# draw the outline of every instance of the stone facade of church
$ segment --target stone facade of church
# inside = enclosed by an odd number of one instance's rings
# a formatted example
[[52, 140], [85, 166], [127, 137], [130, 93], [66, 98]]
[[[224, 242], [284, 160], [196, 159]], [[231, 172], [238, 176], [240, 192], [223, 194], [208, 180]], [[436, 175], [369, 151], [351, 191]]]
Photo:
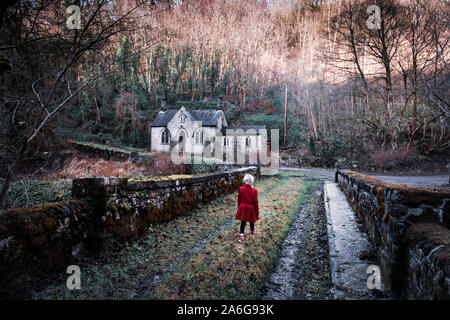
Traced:
[[250, 155], [258, 153], [258, 148], [267, 142], [267, 134], [265, 130], [265, 126], [229, 126], [222, 110], [211, 109], [205, 110], [195, 110], [182, 107], [177, 110], [166, 110], [162, 109], [151, 124], [151, 150], [161, 152], [171, 152], [175, 145], [179, 144], [185, 153], [196, 155], [203, 155], [208, 147], [217, 146], [221, 146], [223, 154], [234, 152], [236, 157], [242, 154]]

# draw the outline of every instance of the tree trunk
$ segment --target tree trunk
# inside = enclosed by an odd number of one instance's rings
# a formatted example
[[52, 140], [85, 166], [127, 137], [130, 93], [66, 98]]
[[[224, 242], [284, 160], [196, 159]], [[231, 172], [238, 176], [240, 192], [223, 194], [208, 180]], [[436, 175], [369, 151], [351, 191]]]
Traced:
[[99, 125], [100, 123], [100, 115], [99, 108], [96, 96], [95, 95], [95, 91], [93, 92], [94, 96], [94, 100], [96, 108], [96, 124]]
[[11, 181], [17, 167], [21, 161], [26, 150], [28, 143], [28, 139], [25, 139], [21, 149], [16, 158], [13, 162], [9, 168], [7, 176], [2, 187], [2, 189], [0, 193], [0, 207], [2, 210], [5, 206], [7, 204], [5, 203], [7, 192], [8, 192]]

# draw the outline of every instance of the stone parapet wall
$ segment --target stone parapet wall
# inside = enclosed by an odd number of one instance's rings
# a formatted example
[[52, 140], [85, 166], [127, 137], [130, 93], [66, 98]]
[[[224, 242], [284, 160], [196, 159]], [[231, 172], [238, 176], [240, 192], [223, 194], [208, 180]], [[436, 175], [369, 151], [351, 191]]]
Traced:
[[[347, 195], [378, 252], [378, 259], [384, 276], [386, 288], [395, 294], [418, 298], [427, 296], [425, 292], [412, 294], [411, 289], [415, 285], [410, 282], [412, 278], [409, 273], [414, 267], [408, 267], [410, 257], [417, 255], [412, 252], [413, 248], [408, 237], [411, 233], [407, 232], [408, 228], [420, 228], [424, 224], [431, 224], [442, 230], [448, 230], [450, 222], [450, 189], [442, 188], [414, 187], [388, 184], [379, 179], [359, 174], [355, 172], [337, 170], [336, 175], [336, 180]], [[422, 274], [418, 277], [433, 282], [433, 280], [426, 278], [432, 274]], [[431, 232], [431, 228], [425, 229], [427, 233]], [[448, 249], [450, 243], [443, 245]]]
[[69, 143], [78, 150], [92, 155], [96, 157], [100, 157], [107, 160], [124, 161], [130, 161], [134, 163], [145, 163], [149, 165], [153, 164], [153, 160], [148, 152], [129, 151], [104, 145], [100, 145], [92, 143], [75, 141], [71, 140], [67, 140], [68, 144]]
[[406, 264], [405, 269], [405, 273], [406, 279], [403, 291], [404, 296], [408, 299], [446, 300], [450, 300], [450, 230], [439, 225], [427, 223], [420, 223], [410, 226], [406, 231], [405, 244], [407, 248], [405, 260]]
[[75, 199], [25, 208], [15, 209], [0, 212], [0, 298], [6, 296], [14, 296], [14, 292], [23, 292], [24, 286], [29, 285], [30, 277], [49, 272], [64, 272], [69, 265], [75, 264], [87, 255], [91, 256], [100, 252], [107, 254], [116, 247], [120, 247], [146, 231], [150, 224], [166, 222], [179, 216], [188, 214], [202, 202], [207, 202], [238, 189], [241, 185], [244, 174], [249, 173], [259, 176], [258, 167], [247, 167], [226, 172], [192, 176], [164, 177], [158, 180], [135, 180], [126, 178], [106, 177], [85, 178], [73, 180], [72, 193]]
[[8, 210], [0, 213], [0, 297], [6, 294], [8, 290], [21, 289], [21, 279], [27, 278], [27, 274], [37, 274], [50, 271], [62, 271], [75, 261], [78, 254], [85, 244], [89, 243], [89, 235], [96, 233], [93, 229], [94, 215], [91, 207], [88, 203], [77, 200], [70, 200], [62, 202], [46, 204], [32, 207]]
[[280, 158], [280, 164], [284, 166], [291, 167], [304, 167], [306, 166], [319, 167], [323, 166], [323, 162], [321, 157], [309, 156], [298, 156], [286, 155], [282, 155]]
[[245, 173], [251, 173], [258, 176], [258, 170], [255, 166], [225, 172], [191, 176], [181, 175], [172, 179], [137, 180], [125, 178], [106, 177], [74, 179], [72, 193], [73, 197], [87, 200], [95, 199], [95, 211], [99, 216], [97, 222], [98, 233], [102, 238], [100, 242], [106, 244], [111, 243], [108, 239], [120, 244], [133, 239], [140, 234], [144, 233], [150, 224], [156, 223], [167, 222], [179, 216], [186, 215], [201, 203], [208, 202], [218, 197], [229, 193], [239, 188], [242, 184], [242, 180]]

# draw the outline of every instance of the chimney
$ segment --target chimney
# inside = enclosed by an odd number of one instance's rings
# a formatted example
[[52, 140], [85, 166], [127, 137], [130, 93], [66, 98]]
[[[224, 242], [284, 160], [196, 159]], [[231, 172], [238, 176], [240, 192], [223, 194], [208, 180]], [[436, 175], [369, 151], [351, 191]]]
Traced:
[[217, 109], [222, 110], [223, 102], [224, 97], [221, 94], [219, 97], [218, 95], [217, 104]]
[[166, 112], [166, 101], [165, 99], [161, 99], [161, 108], [160, 112], [164, 112], [162, 113]]

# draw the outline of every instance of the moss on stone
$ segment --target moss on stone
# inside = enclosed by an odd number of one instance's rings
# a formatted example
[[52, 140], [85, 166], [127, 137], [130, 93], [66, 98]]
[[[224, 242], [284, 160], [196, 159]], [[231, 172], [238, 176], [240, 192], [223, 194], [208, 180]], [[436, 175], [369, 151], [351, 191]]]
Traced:
[[181, 174], [177, 175], [163, 176], [153, 177], [133, 178], [128, 179], [129, 182], [154, 182], [161, 181], [174, 180], [178, 180], [189, 179], [194, 177], [194, 175], [186, 175]]
[[380, 196], [381, 191], [390, 190], [396, 191], [403, 196], [405, 200], [405, 204], [413, 206], [417, 206], [424, 203], [433, 205], [437, 205], [445, 198], [450, 198], [450, 188], [427, 187], [411, 186], [404, 184], [388, 184], [380, 179], [357, 173], [353, 171], [342, 171], [346, 174], [359, 180], [370, 184], [374, 186], [374, 189], [377, 195], [377, 199], [383, 200]]
[[124, 200], [120, 200], [119, 204], [120, 212], [123, 213], [129, 214], [131, 212], [132, 208], [132, 206], [128, 201]]
[[[68, 200], [61, 202], [4, 211], [0, 213], [0, 240], [8, 240], [8, 246], [1, 251], [0, 258], [0, 296], [12, 286], [19, 286], [30, 277], [36, 277], [40, 274], [46, 274], [50, 271], [62, 271], [73, 262], [72, 247], [84, 240], [84, 233], [89, 232], [92, 225], [91, 207], [88, 203], [77, 200]], [[18, 280], [16, 284], [10, 282]]]
[[425, 250], [425, 255], [427, 255], [435, 248], [441, 246], [441, 251], [437, 257], [438, 262], [441, 266], [445, 266], [450, 272], [450, 231], [444, 227], [438, 224], [434, 223], [416, 223], [407, 228], [404, 239], [407, 243], [408, 241], [410, 245], [418, 245], [424, 246], [423, 242], [428, 242], [434, 244], [431, 246], [427, 246], [429, 251]]
[[111, 200], [109, 201], [105, 204], [105, 211], [109, 211], [114, 214], [118, 213], [118, 209], [114, 201]]

